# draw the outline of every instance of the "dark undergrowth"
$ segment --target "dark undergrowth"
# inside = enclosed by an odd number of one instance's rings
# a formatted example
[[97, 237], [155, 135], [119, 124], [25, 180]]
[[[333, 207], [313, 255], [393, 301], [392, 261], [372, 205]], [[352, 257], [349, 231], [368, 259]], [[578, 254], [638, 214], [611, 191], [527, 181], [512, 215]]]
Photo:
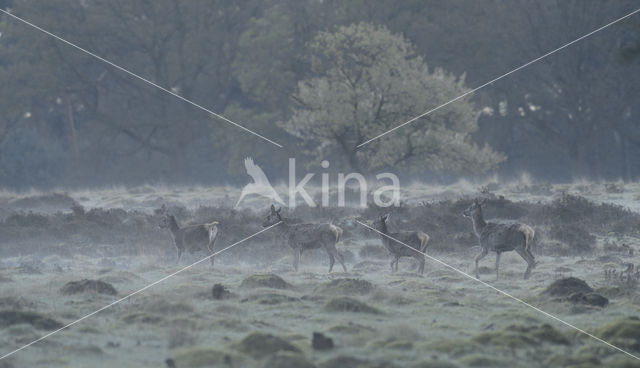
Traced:
[[[70, 211], [51, 214], [19, 211], [13, 211], [0, 222], [0, 252], [4, 256], [32, 254], [83, 254], [104, 256], [154, 253], [169, 257], [174, 254], [169, 230], [158, 228], [164, 212], [160, 208], [150, 213], [131, 210], [95, 208], [87, 210], [74, 203]], [[594, 250], [596, 235], [623, 235], [640, 236], [640, 215], [622, 207], [610, 204], [597, 204], [579, 196], [565, 194], [549, 203], [514, 202], [501, 196], [485, 193], [484, 215], [487, 220], [501, 222], [521, 222], [531, 225], [536, 232], [535, 246], [538, 250], [551, 252], [561, 244], [566, 254], [581, 254]], [[405, 205], [392, 209], [369, 206], [365, 208], [312, 208], [304, 206], [283, 210], [285, 217], [310, 222], [331, 222], [343, 228], [343, 240], [354, 240], [378, 237], [375, 233], [358, 224], [356, 220], [368, 223], [384, 213], [391, 213], [392, 230], [420, 230], [431, 236], [430, 248], [442, 252], [467, 248], [477, 244], [470, 220], [462, 216], [462, 212], [474, 199], [470, 197], [464, 197], [454, 201], [450, 200], [411, 206]], [[260, 230], [267, 211], [257, 213], [248, 209], [237, 210], [229, 207], [202, 207], [192, 210], [182, 207], [173, 206], [164, 210], [175, 215], [181, 224], [189, 224], [218, 221], [220, 229], [216, 249], [229, 245]], [[277, 230], [273, 229], [248, 241], [262, 244], [259, 250], [242, 247], [230, 253], [242, 257], [249, 256], [267, 261], [289, 253], [280, 240], [273, 238]]]

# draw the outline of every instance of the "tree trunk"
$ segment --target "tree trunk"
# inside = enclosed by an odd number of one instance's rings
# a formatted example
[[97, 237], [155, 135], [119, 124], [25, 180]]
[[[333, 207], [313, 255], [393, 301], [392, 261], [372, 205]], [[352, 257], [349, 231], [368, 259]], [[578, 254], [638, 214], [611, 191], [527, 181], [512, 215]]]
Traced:
[[366, 176], [362, 169], [362, 168], [358, 160], [357, 155], [358, 149], [354, 147], [350, 147], [346, 141], [344, 137], [338, 136], [334, 136], [334, 137], [338, 143], [344, 156], [347, 158], [347, 164], [349, 165], [350, 169], [362, 174]]
[[72, 153], [72, 163], [74, 168], [77, 167], [79, 154], [78, 151], [76, 133], [74, 118], [73, 109], [70, 96], [68, 94], [65, 96], [66, 106], [66, 115], [68, 138]]

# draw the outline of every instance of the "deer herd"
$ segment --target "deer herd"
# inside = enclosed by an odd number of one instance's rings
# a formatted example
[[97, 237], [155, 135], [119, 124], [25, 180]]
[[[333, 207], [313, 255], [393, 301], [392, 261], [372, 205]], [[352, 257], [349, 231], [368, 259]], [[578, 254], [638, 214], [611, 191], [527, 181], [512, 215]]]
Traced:
[[[478, 240], [481, 252], [475, 259], [475, 277], [479, 279], [478, 262], [491, 251], [496, 253], [496, 278], [497, 280], [501, 253], [514, 250], [528, 263], [523, 278], [527, 280], [536, 264], [531, 248], [535, 230], [525, 224], [506, 224], [485, 222], [482, 211], [483, 202], [476, 199], [468, 208], [463, 211], [462, 215], [471, 219], [473, 230]], [[264, 228], [274, 226], [279, 233], [280, 237], [286, 240], [293, 253], [293, 267], [297, 272], [302, 251], [323, 248], [329, 256], [329, 272], [332, 272], [336, 258], [346, 273], [347, 271], [343, 256], [337, 251], [336, 244], [341, 240], [343, 231], [340, 227], [332, 224], [298, 223], [281, 216], [281, 210], [271, 205], [269, 213], [262, 224]], [[378, 233], [384, 246], [393, 258], [390, 264], [392, 273], [397, 271], [400, 257], [414, 257], [418, 262], [418, 272], [423, 275], [429, 238], [427, 234], [421, 231], [405, 231], [393, 232], [389, 231], [389, 214], [385, 214], [376, 219], [369, 228]], [[179, 262], [183, 252], [186, 250], [192, 253], [200, 250], [209, 251], [212, 267], [214, 262], [213, 248], [218, 231], [218, 222], [214, 222], [180, 227], [173, 215], [166, 214], [159, 226], [170, 230], [177, 250], [177, 262]]]

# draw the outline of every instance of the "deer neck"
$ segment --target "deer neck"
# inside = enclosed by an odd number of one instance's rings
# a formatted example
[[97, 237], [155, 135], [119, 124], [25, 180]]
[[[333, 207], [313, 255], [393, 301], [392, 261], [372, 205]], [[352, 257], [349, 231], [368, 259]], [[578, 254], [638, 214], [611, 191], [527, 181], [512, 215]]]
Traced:
[[474, 232], [479, 235], [486, 226], [486, 223], [483, 217], [482, 210], [478, 210], [472, 217], [473, 226], [474, 228]]
[[390, 239], [386, 236], [384, 236], [389, 234], [389, 233], [387, 225], [385, 221], [382, 221], [379, 231], [380, 231], [380, 234], [379, 234], [383, 242], [384, 243], [389, 242]]
[[278, 229], [281, 233], [285, 234], [289, 232], [291, 228], [291, 225], [288, 223], [283, 220], [285, 219], [280, 219], [281, 223], [276, 227], [280, 228]]
[[389, 233], [388, 228], [386, 222], [387, 221], [382, 221], [381, 228], [381, 232], [385, 234], [388, 234]]
[[177, 222], [174, 217], [170, 217], [169, 220], [169, 228], [171, 232], [175, 235], [180, 229], [179, 224], [178, 226]]

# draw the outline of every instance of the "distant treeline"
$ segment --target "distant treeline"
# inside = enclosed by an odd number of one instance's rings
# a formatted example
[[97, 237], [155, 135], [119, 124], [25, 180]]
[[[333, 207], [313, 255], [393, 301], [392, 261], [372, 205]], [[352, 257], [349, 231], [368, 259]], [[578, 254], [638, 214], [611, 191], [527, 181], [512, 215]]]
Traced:
[[356, 144], [633, 11], [638, 2], [589, 0], [443, 1], [432, 0], [380, 1], [293, 0], [203, 1], [178, 1], [0, 0], [0, 6], [39, 26], [286, 146], [282, 150], [3, 14], [0, 18], [0, 186], [15, 189], [153, 183], [245, 183], [243, 158], [251, 155], [268, 174], [286, 172], [289, 156], [318, 169], [321, 159], [331, 160], [331, 170], [372, 172], [392, 168], [401, 174], [424, 179], [493, 174], [509, 177], [527, 172], [542, 180], [565, 181], [579, 178], [636, 180], [640, 175], [640, 15], [633, 16], [493, 84], [359, 151]]

